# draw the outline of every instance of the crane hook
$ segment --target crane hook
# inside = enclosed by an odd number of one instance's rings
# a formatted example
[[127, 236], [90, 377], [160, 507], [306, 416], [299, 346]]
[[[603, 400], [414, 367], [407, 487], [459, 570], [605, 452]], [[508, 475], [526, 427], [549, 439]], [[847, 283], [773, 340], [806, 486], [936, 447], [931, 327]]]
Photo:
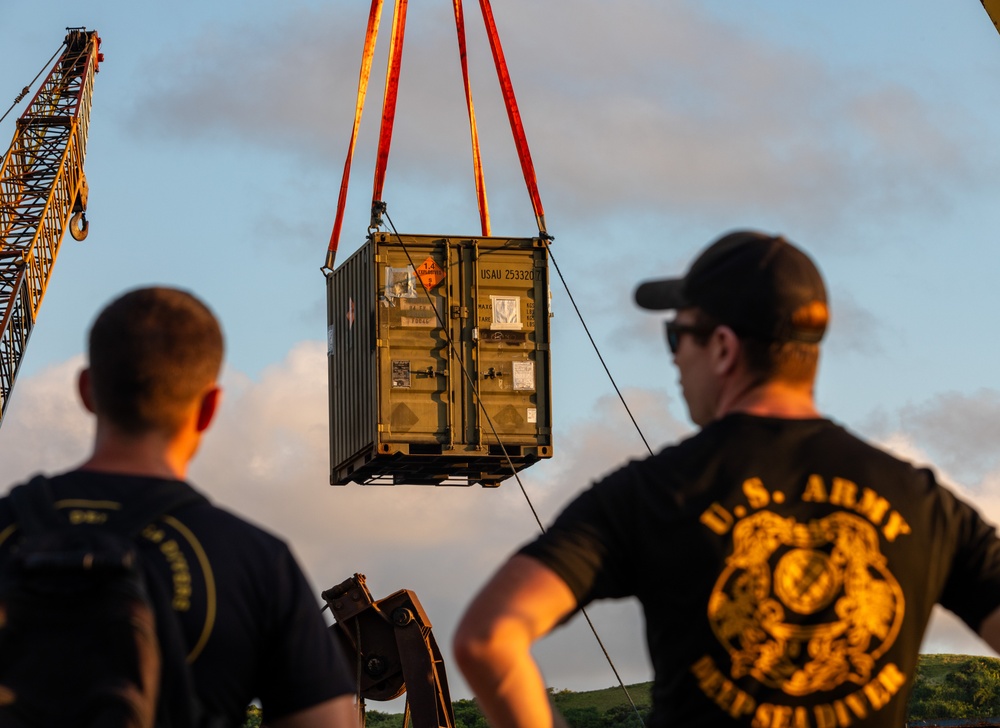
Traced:
[[70, 221], [69, 229], [73, 238], [78, 241], [82, 241], [86, 239], [89, 231], [89, 222], [87, 221], [85, 213], [81, 211], [74, 214]]

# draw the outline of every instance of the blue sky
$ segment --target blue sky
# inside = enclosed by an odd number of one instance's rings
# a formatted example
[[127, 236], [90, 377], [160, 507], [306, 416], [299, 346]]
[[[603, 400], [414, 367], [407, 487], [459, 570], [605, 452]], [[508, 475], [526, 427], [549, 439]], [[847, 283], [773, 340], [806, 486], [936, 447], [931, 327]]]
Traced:
[[[931, 462], [994, 520], [1000, 518], [1000, 352], [993, 315], [1000, 302], [995, 272], [1000, 265], [1000, 37], [977, 0], [847, 1], [819, 6], [783, 0], [755, 2], [507, 0], [494, 8], [534, 160], [554, 255], [647, 439], [659, 445], [691, 430], [656, 318], [633, 308], [630, 291], [644, 277], [681, 272], [703, 244], [735, 227], [781, 232], [813, 253], [828, 277], [833, 314], [818, 386], [820, 408], [856, 432], [921, 462]], [[0, 106], [4, 109], [56, 49], [70, 25], [98, 30], [106, 57], [96, 81], [88, 158], [90, 236], [83, 244], [66, 239], [0, 435], [0, 469], [9, 483], [33, 471], [67, 468], [86, 456], [90, 425], [71, 394], [87, 325], [102, 303], [129, 287], [160, 282], [192, 288], [220, 314], [229, 340], [224, 412], [192, 471], [192, 479], [220, 501], [288, 537], [320, 590], [363, 571], [376, 597], [407, 587], [419, 595], [445, 646], [461, 607], [501, 559], [535, 531], [519, 489], [331, 488], [327, 485], [324, 256], [350, 131], [368, 3], [300, 0], [143, 3], [0, 0], [7, 52], [0, 70]], [[398, 114], [384, 195], [395, 227], [402, 233], [478, 233], [464, 102], [449, 2], [411, 6]], [[555, 458], [525, 471], [525, 486], [546, 520], [593, 478], [641, 450], [559, 283], [553, 279]], [[466, 8], [474, 91], [495, 234], [529, 236], [536, 232], [475, 2]], [[615, 682], [579, 619], [538, 650], [550, 685], [580, 690]], [[381, 42], [363, 121], [339, 259], [343, 261], [365, 236], [386, 42]], [[597, 606], [594, 620], [628, 683], [649, 678], [633, 604]], [[924, 645], [928, 651], [980, 651], [986, 648], [942, 617]], [[23, 105], [0, 126], [0, 145], [6, 146]], [[453, 694], [468, 694], [452, 669]]]

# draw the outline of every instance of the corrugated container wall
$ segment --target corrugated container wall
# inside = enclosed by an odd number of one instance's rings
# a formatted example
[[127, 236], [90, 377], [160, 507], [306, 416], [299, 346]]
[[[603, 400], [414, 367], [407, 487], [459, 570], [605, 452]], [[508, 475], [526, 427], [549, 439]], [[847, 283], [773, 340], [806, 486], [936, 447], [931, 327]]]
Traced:
[[331, 460], [331, 484], [475, 484], [493, 486], [540, 459], [552, 457], [548, 257], [544, 241], [534, 238], [477, 238], [373, 233], [366, 244], [327, 277]]

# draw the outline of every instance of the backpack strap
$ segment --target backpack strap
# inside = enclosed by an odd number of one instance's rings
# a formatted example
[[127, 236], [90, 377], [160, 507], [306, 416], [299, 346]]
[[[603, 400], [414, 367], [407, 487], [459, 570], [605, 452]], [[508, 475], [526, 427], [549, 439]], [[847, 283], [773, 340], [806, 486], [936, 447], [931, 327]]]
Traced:
[[45, 531], [60, 528], [63, 524], [59, 519], [53, 504], [50, 481], [43, 475], [37, 474], [29, 482], [19, 485], [12, 489], [9, 495], [9, 501], [13, 508], [19, 525], [25, 534], [29, 536], [37, 535]]
[[[50, 481], [42, 474], [34, 476], [29, 482], [17, 486], [11, 490], [9, 497], [20, 526], [28, 537], [45, 531], [63, 528], [66, 524], [56, 512]], [[164, 515], [185, 505], [208, 502], [205, 497], [190, 489], [186, 490], [145, 495], [123, 505], [122, 511], [103, 526], [133, 539], [149, 524]]]

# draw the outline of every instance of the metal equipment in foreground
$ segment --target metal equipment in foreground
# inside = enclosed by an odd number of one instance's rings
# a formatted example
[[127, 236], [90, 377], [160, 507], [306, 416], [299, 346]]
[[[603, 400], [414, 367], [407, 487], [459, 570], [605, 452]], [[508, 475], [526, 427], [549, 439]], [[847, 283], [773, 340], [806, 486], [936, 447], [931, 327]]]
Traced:
[[103, 58], [97, 32], [71, 28], [64, 39], [64, 49], [18, 122], [12, 144], [0, 161], [0, 423], [5, 409], [66, 229], [78, 240], [83, 240], [89, 230], [85, 215], [88, 189], [83, 170], [89, 125], [94, 77]]
[[331, 456], [331, 484], [366, 484], [495, 485], [538, 460], [552, 457], [548, 257], [545, 242], [537, 238], [451, 237], [374, 232], [366, 244], [327, 277]]
[[364, 574], [357, 574], [321, 594], [337, 621], [332, 628], [349, 656], [353, 656], [357, 670], [359, 699], [363, 707], [365, 700], [388, 701], [407, 693], [405, 724], [417, 728], [454, 728], [454, 719], [443, 659], [431, 630], [431, 624], [413, 591], [401, 590], [376, 602], [366, 586]]

